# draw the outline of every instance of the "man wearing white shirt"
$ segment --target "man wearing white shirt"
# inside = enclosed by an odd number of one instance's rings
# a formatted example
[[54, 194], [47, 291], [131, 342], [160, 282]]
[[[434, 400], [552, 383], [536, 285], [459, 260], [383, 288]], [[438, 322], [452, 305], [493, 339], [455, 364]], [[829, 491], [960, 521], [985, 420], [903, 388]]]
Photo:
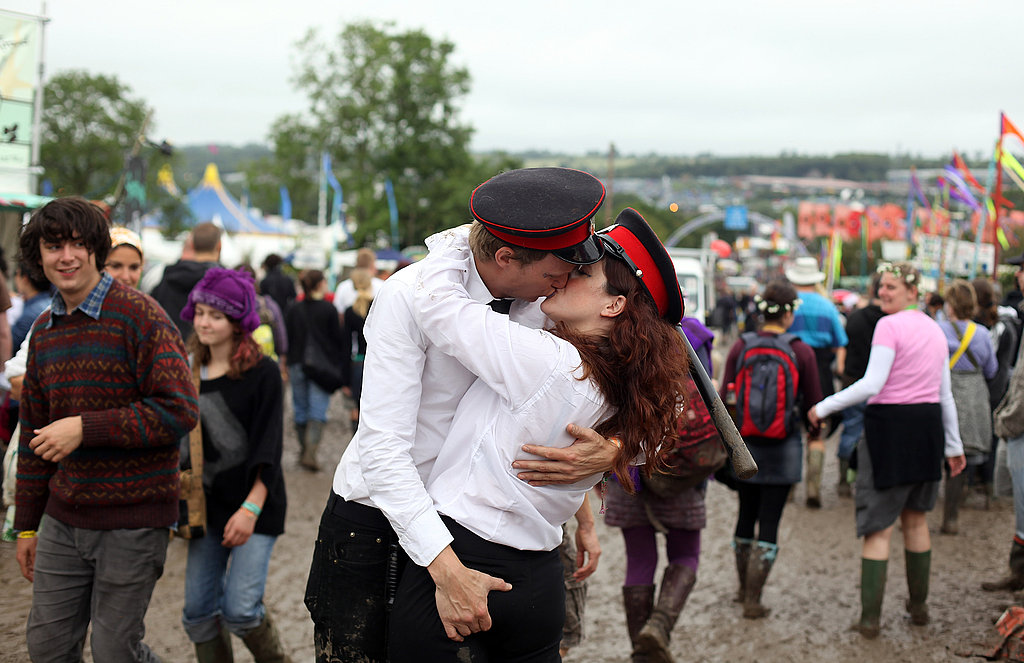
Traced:
[[[397, 577], [403, 552], [414, 563], [426, 567], [435, 581], [438, 611], [449, 637], [455, 640], [490, 627], [487, 592], [511, 588], [505, 581], [465, 568], [448, 545], [453, 541], [424, 487], [451, 424], [455, 409], [475, 378], [464, 366], [429, 343], [419, 325], [412, 289], [425, 266], [418, 262], [388, 279], [377, 296], [366, 323], [367, 348], [360, 426], [337, 468], [331, 497], [321, 521], [305, 600], [313, 618], [317, 660], [325, 663], [340, 660], [381, 661], [386, 660], [387, 577]], [[603, 201], [605, 189], [595, 177], [571, 169], [541, 168], [506, 172], [484, 183], [471, 195], [470, 206], [476, 220], [471, 239], [465, 229], [452, 229], [427, 240], [430, 247], [468, 242], [473, 250], [463, 285], [474, 299], [505, 309], [514, 320], [539, 328], [545, 320], [536, 300], [563, 286], [576, 265], [599, 261], [603, 251], [592, 235], [592, 219]], [[524, 450], [556, 461], [517, 461], [513, 466], [533, 470], [527, 477], [553, 483], [571, 483], [610, 468], [617, 448], [587, 428], [573, 433], [582, 440], [567, 450], [550, 451], [527, 444]]]

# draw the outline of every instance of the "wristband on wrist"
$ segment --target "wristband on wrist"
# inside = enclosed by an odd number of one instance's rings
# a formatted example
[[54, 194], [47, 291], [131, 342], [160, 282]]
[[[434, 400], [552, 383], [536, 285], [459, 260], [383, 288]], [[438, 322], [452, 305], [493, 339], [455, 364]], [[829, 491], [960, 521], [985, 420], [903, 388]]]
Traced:
[[262, 508], [249, 501], [244, 501], [241, 508], [248, 511], [253, 515], [258, 518], [262, 512]]
[[28, 539], [37, 537], [37, 530], [25, 530], [18, 533], [17, 538], [22, 539]]

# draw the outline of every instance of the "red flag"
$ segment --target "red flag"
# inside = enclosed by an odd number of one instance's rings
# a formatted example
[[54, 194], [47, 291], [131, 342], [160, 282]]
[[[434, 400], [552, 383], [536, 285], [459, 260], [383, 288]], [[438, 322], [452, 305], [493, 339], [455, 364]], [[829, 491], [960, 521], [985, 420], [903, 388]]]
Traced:
[[1010, 134], [1015, 135], [1024, 145], [1024, 136], [1009, 119], [1006, 115], [1001, 113], [1001, 137]]
[[954, 150], [953, 155], [954, 166], [963, 174], [965, 180], [981, 193], [985, 191], [984, 187], [980, 184], [969, 170], [965, 162], [959, 154], [959, 153]]

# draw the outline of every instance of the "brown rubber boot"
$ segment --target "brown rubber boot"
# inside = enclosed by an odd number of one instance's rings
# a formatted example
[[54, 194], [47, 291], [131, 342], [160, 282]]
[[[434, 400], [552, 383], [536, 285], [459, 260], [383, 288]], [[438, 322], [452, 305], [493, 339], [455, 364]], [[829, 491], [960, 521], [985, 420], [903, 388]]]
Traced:
[[300, 465], [309, 471], [316, 472], [320, 470], [320, 468], [316, 458], [317, 450], [321, 440], [323, 427], [323, 422], [311, 420], [307, 424], [307, 431], [306, 440], [300, 460]]
[[305, 452], [307, 430], [307, 426], [304, 422], [303, 424], [295, 423], [294, 425], [300, 452], [300, 463], [302, 456]]
[[212, 640], [200, 643], [194, 643], [195, 652], [198, 663], [233, 663], [233, 653], [230, 634], [223, 624], [221, 624], [218, 636]]
[[943, 523], [940, 529], [941, 533], [951, 535], [958, 535], [958, 516], [964, 493], [967, 477], [965, 472], [961, 472], [958, 476], [945, 478], [945, 489], [943, 519]]
[[848, 481], [849, 459], [839, 458], [839, 477], [837, 487], [837, 495], [840, 497], [852, 497], [852, 491], [851, 486]]
[[732, 546], [734, 551], [739, 582], [739, 587], [733, 602], [741, 603], [745, 600], [746, 578], [750, 554], [753, 544], [753, 540], [737, 537], [735, 537]]
[[761, 604], [761, 596], [763, 587], [775, 561], [779, 545], [761, 541], [757, 541], [756, 546], [751, 552], [747, 572], [745, 596], [743, 606], [743, 618], [754, 619], [766, 617], [770, 611]]
[[824, 460], [824, 451], [820, 449], [808, 449], [806, 480], [806, 505], [810, 508], [821, 509], [821, 482]]
[[1009, 575], [997, 581], [982, 583], [982, 589], [986, 591], [1016, 591], [1024, 589], [1024, 546], [1015, 539], [1012, 544], [1009, 562]]
[[292, 663], [290, 657], [284, 653], [276, 628], [271, 619], [270, 613], [266, 611], [264, 619], [258, 627], [244, 636], [243, 642], [252, 654], [256, 663]]
[[696, 571], [689, 566], [671, 563], [665, 570], [656, 606], [637, 637], [636, 646], [642, 651], [647, 653], [652, 663], [675, 663], [668, 649], [672, 630], [696, 581]]
[[631, 661], [635, 663], [646, 663], [650, 660], [645, 653], [639, 651], [637, 647], [637, 637], [650, 616], [653, 608], [655, 589], [654, 585], [623, 586], [623, 600], [625, 611], [627, 629], [633, 649]]

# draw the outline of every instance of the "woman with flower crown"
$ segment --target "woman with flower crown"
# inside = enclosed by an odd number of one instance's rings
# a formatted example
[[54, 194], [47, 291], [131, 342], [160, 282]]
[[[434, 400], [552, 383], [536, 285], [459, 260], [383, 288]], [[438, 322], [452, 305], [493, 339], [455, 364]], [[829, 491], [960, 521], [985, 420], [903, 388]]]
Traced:
[[[793, 485], [801, 480], [803, 468], [803, 447], [801, 427], [794, 425], [783, 440], [746, 435], [744, 439], [758, 467], [758, 472], [749, 480], [736, 480], [739, 508], [733, 543], [740, 585], [736, 600], [743, 603], [743, 616], [750, 619], [765, 617], [769, 612], [760, 602], [762, 589], [778, 553], [778, 529], [782, 513]], [[722, 382], [724, 399], [736, 378], [747, 346], [759, 337], [782, 337], [783, 344], [788, 341], [793, 353], [797, 370], [796, 381], [800, 414], [805, 419], [809, 408], [822, 399], [814, 349], [795, 336], [787, 334], [799, 302], [796, 290], [789, 282], [780, 280], [767, 285], [763, 294], [754, 298], [757, 309], [763, 321], [758, 331], [745, 333], [732, 347], [726, 360]], [[819, 433], [817, 424], [807, 426], [809, 438], [816, 439]]]
[[920, 273], [908, 263], [884, 263], [878, 266], [880, 306], [885, 314], [875, 329], [865, 377], [816, 405], [809, 414], [813, 422], [866, 399], [865, 434], [857, 449], [856, 513], [857, 535], [863, 537], [861, 576], [861, 617], [854, 627], [866, 638], [876, 638], [880, 631], [880, 618], [892, 532], [898, 516], [903, 534], [909, 597], [905, 604], [912, 625], [926, 625], [929, 619], [926, 601], [929, 587], [931, 547], [926, 515], [936, 504], [944, 457], [949, 464], [951, 476], [957, 476], [967, 466], [952, 393], [947, 340], [937, 323], [918, 308]]

